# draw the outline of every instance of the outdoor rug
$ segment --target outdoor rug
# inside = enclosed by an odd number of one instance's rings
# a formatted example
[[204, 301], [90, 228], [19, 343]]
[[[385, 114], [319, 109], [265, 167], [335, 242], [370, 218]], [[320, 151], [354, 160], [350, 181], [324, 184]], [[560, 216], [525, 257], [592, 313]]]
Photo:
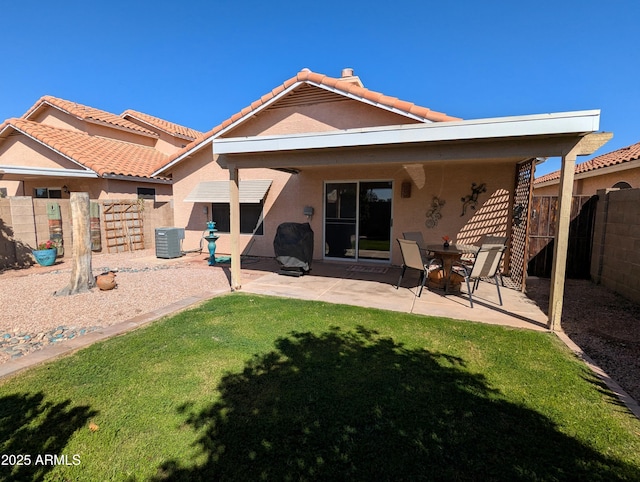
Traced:
[[383, 274], [387, 273], [389, 267], [381, 266], [366, 266], [352, 265], [347, 267], [347, 271], [356, 272], [368, 273]]

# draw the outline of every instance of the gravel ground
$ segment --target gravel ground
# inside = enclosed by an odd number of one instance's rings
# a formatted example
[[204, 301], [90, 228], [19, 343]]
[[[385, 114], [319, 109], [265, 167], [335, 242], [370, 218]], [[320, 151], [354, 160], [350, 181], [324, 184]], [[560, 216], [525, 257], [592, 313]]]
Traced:
[[152, 250], [131, 252], [93, 255], [92, 266], [95, 275], [111, 270], [116, 272], [117, 288], [107, 291], [94, 289], [89, 292], [68, 296], [52, 296], [53, 292], [61, 289], [69, 283], [71, 272], [71, 262], [65, 261], [48, 268], [36, 266], [23, 270], [0, 270], [0, 363], [38, 348], [46, 344], [81, 335], [98, 328], [116, 324], [136, 316], [194, 295], [229, 290], [228, 269], [218, 266], [214, 267], [208, 266], [205, 255], [189, 255], [176, 261], [158, 260]]
[[[590, 358], [612, 378], [636, 401], [640, 402], [640, 305], [630, 301], [602, 286], [594, 284], [588, 280], [566, 280], [565, 295], [563, 303], [562, 329]], [[535, 279], [527, 280], [527, 296], [537, 303], [546, 313], [548, 309], [549, 291], [550, 283], [548, 279]]]

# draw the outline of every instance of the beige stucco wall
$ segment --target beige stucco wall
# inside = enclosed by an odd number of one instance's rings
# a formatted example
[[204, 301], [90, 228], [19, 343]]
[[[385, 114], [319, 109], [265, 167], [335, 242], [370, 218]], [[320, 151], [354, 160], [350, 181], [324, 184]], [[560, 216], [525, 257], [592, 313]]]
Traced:
[[45, 147], [41, 144], [23, 135], [19, 135], [8, 139], [0, 145], [0, 164], [12, 166], [21, 166], [51, 168], [59, 168], [79, 170], [84, 170], [79, 165]]
[[154, 188], [156, 193], [155, 202], [162, 203], [170, 202], [172, 198], [172, 188], [171, 184], [167, 184], [143, 182], [113, 179], [107, 179], [100, 183], [100, 192], [97, 199], [133, 199], [137, 198], [137, 188]]
[[[88, 192], [91, 200], [104, 199], [137, 199], [137, 187], [150, 188], [156, 189], [156, 197], [155, 201], [159, 203], [166, 203], [171, 201], [172, 197], [172, 190], [170, 184], [151, 183], [119, 180], [98, 178], [69, 178], [65, 179], [57, 178], [46, 178], [41, 180], [29, 181], [24, 182], [24, 193], [19, 193], [22, 195], [33, 196], [35, 188], [51, 188], [63, 190], [62, 199], [69, 199], [71, 192]], [[64, 192], [63, 186], [66, 186], [69, 192]]]
[[[422, 164], [318, 168], [304, 169], [300, 174], [288, 175], [275, 170], [252, 169], [240, 170], [240, 179], [274, 179], [265, 201], [264, 220], [264, 234], [260, 236], [241, 235], [241, 251], [245, 254], [274, 257], [273, 241], [278, 226], [284, 222], [308, 222], [302, 210], [306, 206], [313, 206], [315, 213], [310, 222], [314, 235], [314, 259], [324, 258], [324, 181], [337, 181], [388, 180], [393, 182], [392, 264], [400, 264], [401, 260], [395, 240], [407, 231], [421, 231], [427, 243], [442, 243], [442, 236], [447, 235], [456, 242], [468, 244], [478, 243], [485, 234], [507, 235], [510, 219], [508, 205], [515, 178], [515, 167], [501, 163], [440, 163]], [[208, 219], [203, 211], [204, 204], [182, 202], [200, 180], [228, 179], [228, 172], [206, 160], [208, 154], [201, 152], [173, 174], [179, 179], [174, 185], [174, 217], [177, 227], [186, 227], [185, 249], [197, 249]], [[462, 198], [471, 194], [471, 185], [486, 183], [487, 192], [479, 194], [477, 209], [468, 208], [463, 216]], [[434, 195], [446, 202], [441, 209], [442, 217], [433, 229], [425, 226]], [[230, 254], [229, 234], [221, 233], [217, 245], [217, 254]], [[411, 183], [411, 198], [401, 198], [401, 184], [407, 181]]]
[[264, 135], [271, 135], [294, 134], [312, 132], [322, 132], [334, 130], [404, 124], [413, 124], [418, 122], [403, 116], [353, 100], [343, 100], [334, 102], [270, 109], [250, 118], [226, 136], [237, 137]]
[[85, 122], [58, 109], [48, 106], [40, 109], [37, 113], [30, 116], [28, 120], [50, 126], [65, 129], [79, 131], [85, 131]]
[[[174, 220], [175, 226], [185, 228], [185, 238], [183, 245], [185, 250], [197, 249], [205, 244], [202, 240], [202, 236], [211, 215], [210, 203], [193, 203], [183, 201], [186, 197], [201, 181], [224, 180], [229, 180], [229, 172], [212, 160], [212, 146], [208, 145], [186, 161], [177, 165], [173, 173]], [[284, 189], [285, 185], [295, 185], [295, 181], [290, 174], [268, 169], [254, 169], [241, 171], [240, 179], [269, 179], [273, 181], [264, 201], [264, 214], [265, 218], [270, 215], [273, 206], [280, 192]], [[270, 238], [272, 243], [276, 228], [270, 223], [265, 223], [263, 236], [241, 235], [241, 250], [246, 254], [261, 256], [273, 256], [273, 249], [269, 250], [265, 248], [265, 239]], [[229, 234], [221, 233], [217, 245], [217, 252], [223, 254], [230, 254]], [[207, 213], [203, 212], [206, 206]], [[250, 243], [256, 247], [249, 246]]]
[[0, 180], [0, 189], [6, 190], [6, 196], [5, 195], [4, 191], [0, 192], [0, 197], [4, 197], [23, 195], [22, 190], [22, 185], [20, 181], [10, 181]]
[[162, 132], [159, 132], [160, 137], [156, 141], [154, 147], [157, 150], [168, 155], [170, 155], [176, 152], [183, 147], [185, 147], [190, 141], [174, 137]]
[[[324, 219], [324, 181], [336, 181], [389, 180], [393, 182], [393, 194], [392, 209], [393, 225], [391, 235], [392, 264], [401, 264], [401, 258], [395, 239], [403, 236], [404, 231], [421, 231], [426, 243], [442, 244], [442, 236], [447, 235], [455, 242], [467, 244], [477, 243], [486, 234], [506, 235], [509, 220], [508, 211], [509, 196], [512, 191], [515, 177], [513, 168], [501, 163], [488, 163], [484, 164], [439, 162], [426, 164], [365, 166], [305, 170], [300, 174], [297, 189], [281, 193], [275, 204], [272, 215], [265, 218], [265, 223], [288, 221], [305, 222], [302, 210], [305, 205], [313, 205], [315, 212], [311, 225], [315, 233], [314, 246], [314, 259], [321, 259], [324, 255], [323, 223]], [[478, 184], [486, 183], [487, 191], [479, 195], [477, 209], [468, 209], [462, 216], [463, 204], [461, 199], [471, 193], [471, 186], [474, 182]], [[440, 211], [442, 217], [433, 228], [426, 227], [427, 213], [431, 207], [434, 196], [445, 202]], [[404, 180], [411, 182], [411, 197], [401, 198], [401, 185]]]

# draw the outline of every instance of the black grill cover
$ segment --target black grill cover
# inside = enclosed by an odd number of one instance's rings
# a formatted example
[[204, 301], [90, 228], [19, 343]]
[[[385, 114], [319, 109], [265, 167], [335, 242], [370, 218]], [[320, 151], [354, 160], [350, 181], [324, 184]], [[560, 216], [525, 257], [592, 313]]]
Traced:
[[273, 242], [276, 259], [285, 269], [299, 269], [306, 272], [310, 270], [313, 253], [313, 231], [308, 223], [294, 223], [283, 223], [279, 225]]

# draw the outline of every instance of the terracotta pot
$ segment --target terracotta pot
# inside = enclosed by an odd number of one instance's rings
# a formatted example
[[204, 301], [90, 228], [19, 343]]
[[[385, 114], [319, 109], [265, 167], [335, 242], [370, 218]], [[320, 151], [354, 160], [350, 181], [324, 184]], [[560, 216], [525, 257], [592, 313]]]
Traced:
[[96, 276], [96, 284], [100, 290], [111, 290], [117, 286], [115, 279], [115, 273], [109, 272], [110, 273], [103, 274]]

